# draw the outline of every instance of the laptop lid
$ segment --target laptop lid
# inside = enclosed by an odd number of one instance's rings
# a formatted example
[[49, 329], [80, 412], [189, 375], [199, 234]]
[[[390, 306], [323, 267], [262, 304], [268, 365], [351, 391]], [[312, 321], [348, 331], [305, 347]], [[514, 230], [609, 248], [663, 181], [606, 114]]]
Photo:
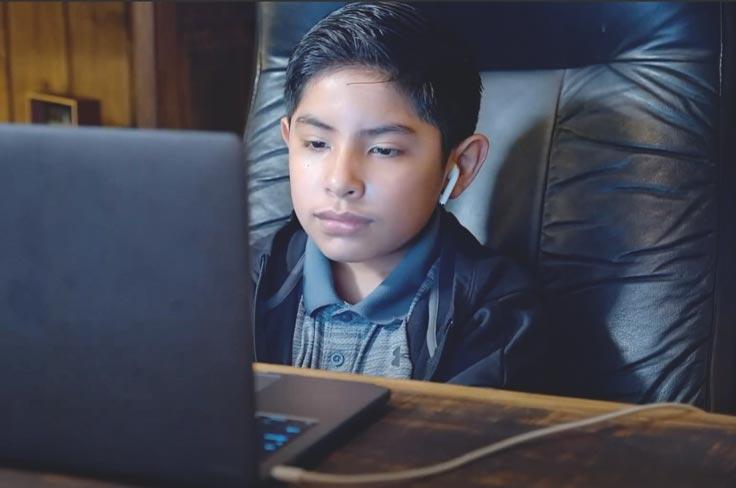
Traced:
[[242, 486], [256, 478], [249, 317], [251, 295], [248, 268], [246, 181], [239, 140], [233, 135], [209, 133], [1, 125], [0, 130], [0, 430], [0, 462], [17, 466], [168, 483]]

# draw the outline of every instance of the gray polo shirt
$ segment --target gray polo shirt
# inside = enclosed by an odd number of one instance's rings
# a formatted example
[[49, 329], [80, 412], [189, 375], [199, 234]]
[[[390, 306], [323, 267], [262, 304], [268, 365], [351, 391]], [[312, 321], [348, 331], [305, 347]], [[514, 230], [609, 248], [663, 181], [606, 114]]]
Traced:
[[294, 366], [324, 369], [400, 378], [411, 377], [412, 367], [407, 338], [406, 322], [414, 306], [425, 293], [429, 292], [435, 277], [434, 267], [438, 247], [439, 213], [435, 213], [398, 265], [378, 287], [360, 302], [352, 305], [339, 298], [335, 290], [330, 263], [312, 240], [308, 239], [305, 250], [303, 276], [303, 290], [295, 325], [292, 354]]

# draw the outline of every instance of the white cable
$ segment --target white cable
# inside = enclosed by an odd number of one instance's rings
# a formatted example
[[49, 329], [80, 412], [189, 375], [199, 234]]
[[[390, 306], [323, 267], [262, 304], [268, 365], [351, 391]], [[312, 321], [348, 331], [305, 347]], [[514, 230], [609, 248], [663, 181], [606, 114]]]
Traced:
[[598, 416], [539, 429], [514, 436], [469, 452], [465, 454], [447, 461], [424, 467], [388, 473], [372, 473], [349, 475], [342, 475], [308, 471], [301, 468], [283, 465], [274, 466], [271, 470], [271, 476], [276, 480], [289, 483], [359, 484], [395, 482], [426, 477], [446, 472], [460, 467], [481, 458], [530, 441], [561, 432], [584, 427], [648, 410], [669, 408], [697, 412], [703, 412], [692, 405], [673, 403], [656, 403], [652, 404], [626, 408]]

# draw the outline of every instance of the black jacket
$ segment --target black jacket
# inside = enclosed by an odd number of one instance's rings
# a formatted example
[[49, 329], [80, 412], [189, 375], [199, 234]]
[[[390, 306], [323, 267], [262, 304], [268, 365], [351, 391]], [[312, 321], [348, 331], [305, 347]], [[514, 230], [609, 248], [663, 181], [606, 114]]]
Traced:
[[[527, 390], [541, 389], [546, 333], [540, 314], [538, 293], [528, 274], [510, 260], [483, 246], [450, 213], [441, 210], [440, 231], [439, 298], [437, 311], [436, 352], [431, 358], [425, 341], [429, 311], [427, 295], [416, 306], [407, 325], [410, 354], [413, 365], [412, 377], [416, 379]], [[254, 287], [254, 345], [256, 361], [291, 365], [292, 342], [298, 305], [301, 294], [301, 272], [291, 273], [303, 257], [307, 236], [293, 215], [291, 220], [278, 231], [254, 244], [251, 255]], [[292, 283], [284, 283], [290, 275]]]

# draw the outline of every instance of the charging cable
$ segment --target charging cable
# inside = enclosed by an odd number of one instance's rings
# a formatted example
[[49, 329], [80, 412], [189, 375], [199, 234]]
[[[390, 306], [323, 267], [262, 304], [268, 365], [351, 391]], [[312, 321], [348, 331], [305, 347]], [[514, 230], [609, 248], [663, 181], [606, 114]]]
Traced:
[[297, 467], [282, 465], [274, 466], [271, 471], [271, 476], [276, 480], [289, 483], [357, 484], [397, 482], [427, 477], [450, 471], [487, 456], [531, 441], [555, 434], [596, 424], [645, 411], [659, 409], [670, 409], [696, 412], [703, 411], [691, 405], [675, 403], [656, 403], [626, 408], [605, 414], [576, 421], [564, 423], [519, 434], [480, 448], [444, 462], [423, 467], [389, 473], [372, 473], [349, 475], [342, 475], [308, 471]]

